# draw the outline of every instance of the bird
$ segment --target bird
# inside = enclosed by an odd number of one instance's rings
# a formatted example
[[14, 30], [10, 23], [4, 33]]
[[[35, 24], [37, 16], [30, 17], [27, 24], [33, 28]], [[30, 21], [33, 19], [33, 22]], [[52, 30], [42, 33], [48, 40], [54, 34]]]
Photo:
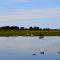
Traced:
[[40, 54], [44, 54], [44, 50], [43, 52], [40, 52]]
[[35, 53], [31, 55], [37, 55]]
[[60, 54], [60, 52], [57, 53]]

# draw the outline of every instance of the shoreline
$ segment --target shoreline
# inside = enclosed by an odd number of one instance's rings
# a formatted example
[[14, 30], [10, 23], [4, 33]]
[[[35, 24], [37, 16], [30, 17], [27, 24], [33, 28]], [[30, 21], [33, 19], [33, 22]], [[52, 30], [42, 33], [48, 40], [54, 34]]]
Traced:
[[0, 31], [0, 36], [8, 36], [6, 37], [11, 36], [60, 36], [60, 31], [51, 31], [53, 30], [49, 31], [45, 30], [47, 31], [43, 30], [18, 30], [20, 31], [14, 30], [10, 30], [6, 31]]

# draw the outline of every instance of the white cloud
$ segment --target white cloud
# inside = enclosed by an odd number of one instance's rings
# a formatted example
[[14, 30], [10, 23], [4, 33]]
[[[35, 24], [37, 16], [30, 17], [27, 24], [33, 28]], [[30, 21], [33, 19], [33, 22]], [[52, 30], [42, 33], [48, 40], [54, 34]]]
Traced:
[[0, 0], [0, 3], [3, 4], [10, 4], [21, 3], [31, 2], [31, 0]]
[[51, 8], [47, 9], [34, 9], [26, 10], [28, 9], [24, 10], [14, 10], [16, 11], [13, 10], [12, 12], [8, 12], [4, 14], [4, 13], [0, 15], [0, 20], [22, 20], [31, 19], [35, 19], [39, 18], [37, 19], [42, 18], [60, 18], [60, 8]]
[[32, 0], [30, 0], [14, 0], [17, 2], [28, 2]]

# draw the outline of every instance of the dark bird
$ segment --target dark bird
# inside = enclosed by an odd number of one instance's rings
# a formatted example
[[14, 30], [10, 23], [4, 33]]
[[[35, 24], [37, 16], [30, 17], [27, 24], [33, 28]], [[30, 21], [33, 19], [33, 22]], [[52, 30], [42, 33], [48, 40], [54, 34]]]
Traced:
[[35, 53], [31, 55], [37, 55]]
[[40, 54], [44, 54], [44, 52], [40, 52]]
[[60, 54], [60, 52], [57, 53]]

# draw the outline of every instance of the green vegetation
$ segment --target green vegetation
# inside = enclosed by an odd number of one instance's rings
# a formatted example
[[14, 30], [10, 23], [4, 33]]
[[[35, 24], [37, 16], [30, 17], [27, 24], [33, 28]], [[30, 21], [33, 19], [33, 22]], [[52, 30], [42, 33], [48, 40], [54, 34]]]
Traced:
[[46, 28], [42, 29], [38, 27], [33, 27], [35, 28], [31, 27], [27, 28], [29, 29], [22, 27], [20, 27], [20, 28], [16, 26], [10, 26], [12, 27], [8, 26], [3, 26], [5, 27], [0, 27], [0, 36], [60, 36], [60, 29], [52, 29]]

